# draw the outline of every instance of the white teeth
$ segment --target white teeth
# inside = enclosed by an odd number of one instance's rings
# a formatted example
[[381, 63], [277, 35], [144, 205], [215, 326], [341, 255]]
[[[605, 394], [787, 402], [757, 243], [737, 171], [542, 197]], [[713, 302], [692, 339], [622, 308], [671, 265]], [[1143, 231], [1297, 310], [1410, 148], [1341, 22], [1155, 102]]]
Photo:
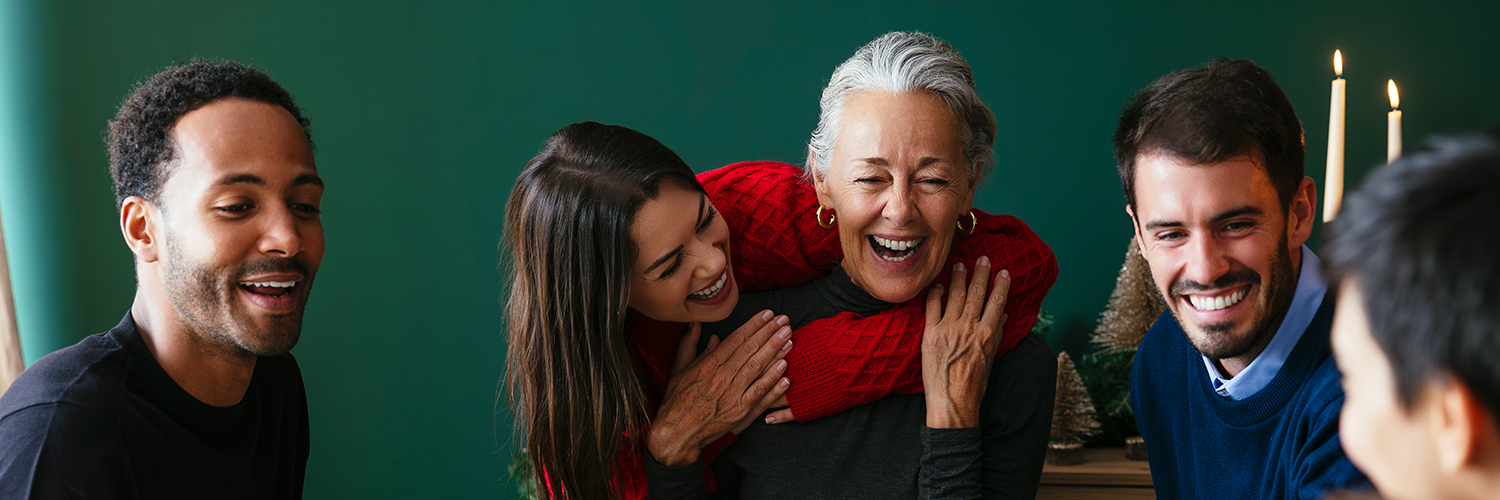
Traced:
[[721, 276], [718, 281], [708, 288], [699, 292], [690, 294], [690, 297], [703, 299], [715, 297], [723, 287], [727, 281], [728, 276], [727, 269]]
[[294, 281], [287, 281], [283, 282], [240, 282], [239, 284], [243, 286], [262, 287], [272, 287], [287, 288], [292, 287], [297, 283]]
[[1204, 298], [1193, 295], [1187, 295], [1189, 301], [1194, 308], [1203, 311], [1213, 311], [1223, 309], [1234, 305], [1244, 298], [1249, 289], [1242, 289], [1229, 295], [1210, 298]]
[[883, 248], [897, 252], [911, 250], [911, 253], [897, 257], [889, 257], [881, 255], [882, 258], [891, 262], [900, 262], [905, 260], [915, 253], [915, 250], [926, 238], [919, 238], [911, 240], [893, 240], [871, 235], [871, 239], [877, 244]]

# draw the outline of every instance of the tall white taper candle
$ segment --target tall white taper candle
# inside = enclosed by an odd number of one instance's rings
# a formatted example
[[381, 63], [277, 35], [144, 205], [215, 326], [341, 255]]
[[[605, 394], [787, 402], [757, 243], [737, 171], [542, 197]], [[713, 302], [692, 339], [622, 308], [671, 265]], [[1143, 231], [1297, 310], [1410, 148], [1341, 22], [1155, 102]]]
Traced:
[[1400, 108], [1400, 101], [1396, 86], [1393, 80], [1388, 80], [1388, 92], [1392, 109], [1388, 114], [1388, 163], [1393, 163], [1402, 155], [1402, 133], [1401, 128], [1402, 112]]
[[1344, 177], [1345, 115], [1346, 82], [1342, 77], [1342, 63], [1341, 52], [1336, 50], [1334, 57], [1335, 76], [1331, 85], [1329, 131], [1323, 217], [1324, 223], [1333, 220], [1340, 208], [1343, 189]]

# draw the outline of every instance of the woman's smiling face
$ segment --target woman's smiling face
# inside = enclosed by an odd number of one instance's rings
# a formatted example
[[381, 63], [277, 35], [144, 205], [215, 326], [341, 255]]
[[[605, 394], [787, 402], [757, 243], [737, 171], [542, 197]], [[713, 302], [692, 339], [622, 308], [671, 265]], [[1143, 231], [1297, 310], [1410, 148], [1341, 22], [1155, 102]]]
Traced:
[[842, 264], [854, 282], [879, 299], [891, 302], [904, 302], [917, 296], [938, 275], [950, 252], [959, 218], [970, 212], [976, 184], [967, 167], [962, 130], [959, 121], [942, 99], [924, 90], [897, 94], [870, 91], [852, 95], [845, 103], [840, 127], [826, 173], [814, 177], [819, 202], [834, 209], [845, 259]]
[[661, 184], [657, 197], [644, 202], [632, 221], [631, 234], [638, 252], [631, 270], [629, 306], [646, 316], [661, 321], [688, 322], [713, 322], [726, 318], [737, 304], [738, 292], [730, 263], [729, 228], [704, 194], [667, 180]]

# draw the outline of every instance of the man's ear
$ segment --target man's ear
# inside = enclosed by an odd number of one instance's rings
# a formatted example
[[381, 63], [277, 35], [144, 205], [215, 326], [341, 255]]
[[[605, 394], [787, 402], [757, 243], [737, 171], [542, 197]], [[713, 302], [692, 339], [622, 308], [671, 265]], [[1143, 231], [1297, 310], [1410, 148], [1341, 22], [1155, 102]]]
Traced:
[[157, 261], [161, 250], [160, 242], [159, 221], [161, 214], [157, 207], [138, 196], [130, 196], [124, 200], [120, 209], [120, 227], [125, 241], [140, 263], [151, 263]]
[[1315, 183], [1313, 179], [1305, 176], [1299, 184], [1288, 209], [1288, 242], [1291, 248], [1289, 250], [1294, 252], [1309, 240], [1316, 216], [1317, 196]]
[[1426, 389], [1432, 393], [1422, 404], [1428, 405], [1431, 417], [1430, 426], [1441, 471], [1450, 476], [1469, 466], [1480, 457], [1480, 448], [1485, 440], [1495, 440], [1496, 422], [1465, 383], [1450, 373], [1445, 375], [1445, 383], [1430, 383]]
[[1138, 248], [1141, 252], [1145, 252], [1145, 247], [1140, 228], [1141, 227], [1132, 206], [1127, 204], [1124, 209], [1132, 221], [1132, 228], [1137, 242]]

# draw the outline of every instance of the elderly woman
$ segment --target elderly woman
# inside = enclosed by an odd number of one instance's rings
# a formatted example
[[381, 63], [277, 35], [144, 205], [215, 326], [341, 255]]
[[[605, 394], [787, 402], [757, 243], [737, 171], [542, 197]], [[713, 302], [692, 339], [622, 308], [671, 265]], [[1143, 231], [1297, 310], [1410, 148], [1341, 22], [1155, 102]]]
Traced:
[[[1043, 297], [1057, 276], [1055, 260], [1047, 246], [1019, 220], [971, 209], [976, 187], [984, 176], [996, 127], [993, 115], [975, 92], [970, 68], [952, 47], [925, 34], [896, 32], [874, 40], [837, 68], [822, 96], [820, 122], [811, 140], [807, 172], [769, 162], [733, 165], [698, 177], [731, 227], [741, 228], [733, 244], [737, 274], [744, 290], [764, 290], [806, 281], [807, 275], [786, 269], [810, 269], [831, 273], [807, 285], [744, 295], [727, 320], [704, 326], [704, 333], [723, 334], [766, 307], [788, 316], [793, 327], [825, 317], [826, 330], [816, 334], [798, 330], [796, 347], [787, 354], [790, 407], [748, 427], [713, 463], [720, 497], [1033, 497], [1045, 452], [1054, 388], [1055, 358], [1040, 337], [1028, 335]], [[1010, 281], [1003, 338], [991, 339], [982, 331], [943, 331], [935, 316], [950, 268], [959, 287], [970, 270], [981, 284], [991, 267], [1008, 271]], [[654, 493], [704, 495], [691, 466], [677, 470], [660, 463], [647, 465]], [[893, 329], [845, 328], [842, 324], [885, 309]], [[843, 367], [829, 375], [798, 372], [799, 366], [816, 365], [836, 358]], [[926, 323], [926, 337], [895, 326]], [[968, 301], [975, 310], [982, 308], [982, 292]], [[852, 402], [865, 403], [816, 421]], [[992, 365], [995, 342], [1003, 355]], [[794, 417], [803, 422], [774, 425]], [[985, 314], [990, 326], [999, 319]]]

